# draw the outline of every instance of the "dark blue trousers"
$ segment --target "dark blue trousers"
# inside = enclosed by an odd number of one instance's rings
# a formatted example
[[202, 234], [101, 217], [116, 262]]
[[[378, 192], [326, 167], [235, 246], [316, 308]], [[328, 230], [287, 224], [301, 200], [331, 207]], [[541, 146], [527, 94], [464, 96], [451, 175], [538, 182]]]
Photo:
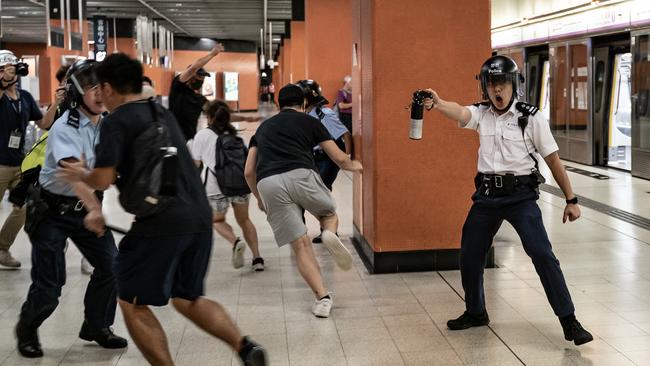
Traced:
[[463, 289], [464, 287], [466, 308], [470, 314], [481, 314], [486, 311], [483, 277], [487, 254], [492, 244], [493, 238], [504, 220], [508, 221], [518, 233], [525, 251], [532, 260], [553, 310], [557, 316], [562, 317], [573, 314], [575, 309], [558, 261], [554, 254], [544, 226], [540, 210], [536, 202], [538, 195], [530, 186], [516, 186], [513, 195], [498, 197], [487, 197], [477, 192], [472, 196], [473, 203], [463, 227], [461, 243], [460, 263]]
[[316, 165], [318, 169], [320, 177], [327, 188], [332, 192], [332, 187], [337, 177], [338, 173], [340, 169], [324, 152], [321, 156], [315, 159]]
[[117, 297], [115, 277], [113, 275], [113, 266], [117, 251], [112, 234], [109, 230], [100, 238], [83, 227], [83, 214], [63, 215], [47, 212], [46, 216], [29, 236], [32, 244], [32, 264], [31, 277], [32, 281], [26, 300], [21, 309], [20, 322], [31, 328], [37, 328], [51, 315], [58, 305], [62, 287], [66, 281], [66, 266], [64, 249], [69, 237], [94, 268], [87, 287], [84, 301], [86, 321], [94, 328], [108, 327], [114, 323]]

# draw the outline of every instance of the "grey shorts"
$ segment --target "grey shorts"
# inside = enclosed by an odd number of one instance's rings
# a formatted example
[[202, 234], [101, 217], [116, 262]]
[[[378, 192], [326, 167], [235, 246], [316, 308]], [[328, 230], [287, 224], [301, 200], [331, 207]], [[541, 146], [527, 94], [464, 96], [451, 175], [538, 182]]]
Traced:
[[299, 238], [307, 233], [307, 228], [303, 220], [303, 209], [318, 217], [335, 215], [336, 205], [329, 191], [325, 186], [320, 177], [315, 171], [308, 169], [296, 169], [288, 172], [267, 177], [258, 182], [257, 186], [266, 210], [268, 221], [273, 231], [278, 246], [282, 246]]
[[249, 195], [237, 196], [226, 196], [222, 194], [214, 195], [208, 196], [208, 200], [211, 207], [214, 213], [226, 214], [231, 204], [245, 204], [249, 202]]

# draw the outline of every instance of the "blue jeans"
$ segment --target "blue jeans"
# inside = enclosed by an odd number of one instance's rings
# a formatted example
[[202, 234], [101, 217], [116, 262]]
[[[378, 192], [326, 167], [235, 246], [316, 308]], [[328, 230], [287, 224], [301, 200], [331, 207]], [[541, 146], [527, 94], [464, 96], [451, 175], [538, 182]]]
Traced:
[[66, 266], [64, 248], [69, 237], [94, 268], [84, 296], [85, 319], [92, 328], [104, 328], [112, 325], [114, 321], [117, 296], [115, 278], [113, 274], [113, 266], [117, 251], [112, 233], [108, 231], [100, 238], [94, 233], [87, 230], [83, 225], [83, 211], [72, 215], [60, 215], [50, 212], [45, 213], [45, 217], [29, 236], [32, 244], [32, 264], [31, 277], [32, 281], [26, 300], [21, 309], [20, 318], [21, 323], [30, 328], [37, 328], [51, 315], [58, 305], [62, 287], [66, 281]]

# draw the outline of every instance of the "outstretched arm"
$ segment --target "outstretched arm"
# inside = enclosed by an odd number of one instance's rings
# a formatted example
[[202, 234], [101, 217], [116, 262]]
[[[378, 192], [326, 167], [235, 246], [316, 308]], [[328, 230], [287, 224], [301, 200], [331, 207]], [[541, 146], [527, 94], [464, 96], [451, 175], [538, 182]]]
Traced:
[[434, 96], [430, 100], [429, 98], [425, 99], [425, 106], [428, 110], [434, 108], [440, 111], [444, 115], [449, 118], [459, 122], [461, 126], [465, 126], [471, 119], [471, 113], [469, 109], [455, 102], [442, 100], [435, 91], [431, 89], [426, 89]]
[[225, 50], [222, 44], [218, 43], [207, 55], [200, 58], [196, 60], [193, 64], [180, 74], [179, 80], [184, 83], [190, 80], [196, 73], [199, 69], [203, 67], [211, 60], [221, 52]]

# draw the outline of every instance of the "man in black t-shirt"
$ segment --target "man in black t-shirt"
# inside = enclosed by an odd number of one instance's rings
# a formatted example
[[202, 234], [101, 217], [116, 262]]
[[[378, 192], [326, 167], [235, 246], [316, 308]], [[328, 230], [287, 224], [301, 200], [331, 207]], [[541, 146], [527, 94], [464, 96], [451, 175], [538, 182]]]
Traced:
[[[207, 271], [212, 245], [212, 214], [205, 192], [179, 129], [172, 114], [166, 111], [160, 120], [167, 125], [171, 141], [178, 151], [178, 173], [175, 178], [176, 194], [169, 206], [162, 211], [145, 218], [137, 217], [131, 228], [120, 244], [115, 266], [119, 301], [130, 335], [149, 363], [157, 365], [173, 365], [163, 329], [148, 306], [165, 306], [171, 297], [174, 308], [202, 329], [225, 341], [238, 353], [245, 365], [257, 366], [266, 365], [266, 353], [262, 347], [242, 336], [231, 318], [221, 305], [204, 297], [204, 278]], [[154, 120], [150, 102], [141, 100], [143, 71], [140, 63], [123, 54], [112, 54], [97, 66], [97, 76], [100, 82], [103, 101], [110, 113], [102, 123], [100, 141], [96, 148], [95, 168], [89, 172], [82, 163], [65, 164], [60, 173], [71, 181], [81, 179], [93, 188], [105, 190], [114, 182], [121, 192], [134, 174], [133, 152], [136, 139]]]
[[207, 99], [201, 94], [201, 91], [205, 77], [210, 75], [207, 71], [203, 69], [206, 64], [224, 50], [223, 45], [218, 43], [207, 55], [197, 60], [184, 71], [173, 79], [169, 96], [169, 109], [174, 115], [181, 129], [186, 141], [192, 139], [197, 131], [197, 123], [205, 104], [207, 103]]
[[332, 160], [342, 169], [359, 173], [362, 169], [361, 163], [348, 157], [335, 143], [327, 130], [318, 120], [304, 113], [307, 91], [296, 84], [289, 84], [280, 90], [279, 97], [280, 113], [264, 122], [258, 129], [250, 144], [250, 149], [245, 169], [245, 173], [248, 184], [257, 199], [260, 209], [266, 212], [268, 221], [273, 230], [276, 241], [279, 246], [290, 243], [296, 255], [299, 272], [315, 294], [316, 300], [312, 307], [312, 313], [317, 317], [328, 317], [332, 306], [332, 298], [324, 285], [318, 264], [303, 219], [303, 213], [306, 209], [319, 220], [323, 229], [322, 240], [340, 268], [347, 270], [352, 267], [352, 258], [350, 253], [337, 237], [338, 219], [334, 200], [318, 174], [312, 151], [314, 146], [319, 145]]

